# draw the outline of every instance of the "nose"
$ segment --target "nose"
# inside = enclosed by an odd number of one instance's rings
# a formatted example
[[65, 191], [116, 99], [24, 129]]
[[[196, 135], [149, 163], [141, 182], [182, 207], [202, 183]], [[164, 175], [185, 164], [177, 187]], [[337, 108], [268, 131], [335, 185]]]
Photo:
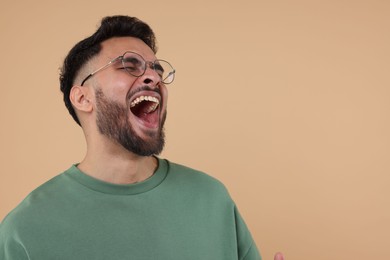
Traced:
[[152, 61], [151, 63], [146, 64], [146, 68], [145, 73], [141, 76], [141, 80], [146, 84], [152, 86], [156, 86], [161, 82], [161, 78], [159, 74], [154, 70]]

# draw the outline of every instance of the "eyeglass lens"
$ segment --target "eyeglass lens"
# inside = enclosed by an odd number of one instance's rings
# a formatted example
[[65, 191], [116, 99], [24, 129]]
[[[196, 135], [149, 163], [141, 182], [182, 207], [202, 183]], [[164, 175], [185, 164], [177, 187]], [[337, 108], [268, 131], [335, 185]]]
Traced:
[[[138, 77], [144, 74], [146, 70], [147, 63], [139, 54], [128, 52], [124, 54], [122, 61], [123, 67], [132, 75]], [[174, 78], [174, 70], [172, 66], [167, 62], [163, 60], [157, 60], [153, 62], [150, 62], [150, 68], [154, 69], [159, 76], [160, 76], [163, 83], [168, 84], [172, 82]]]

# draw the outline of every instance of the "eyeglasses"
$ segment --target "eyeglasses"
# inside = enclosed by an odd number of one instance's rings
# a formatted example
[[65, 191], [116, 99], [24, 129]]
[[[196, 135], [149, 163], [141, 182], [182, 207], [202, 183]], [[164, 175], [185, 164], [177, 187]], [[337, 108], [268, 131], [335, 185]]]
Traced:
[[81, 86], [90, 78], [100, 71], [108, 67], [116, 62], [120, 60], [122, 64], [121, 68], [127, 71], [131, 75], [135, 77], [140, 77], [146, 72], [147, 66], [155, 71], [159, 75], [161, 82], [165, 84], [169, 84], [173, 82], [175, 75], [175, 70], [170, 63], [164, 60], [147, 61], [140, 55], [134, 52], [128, 51], [123, 54], [124, 55], [119, 56], [100, 68], [91, 73], [82, 81]]

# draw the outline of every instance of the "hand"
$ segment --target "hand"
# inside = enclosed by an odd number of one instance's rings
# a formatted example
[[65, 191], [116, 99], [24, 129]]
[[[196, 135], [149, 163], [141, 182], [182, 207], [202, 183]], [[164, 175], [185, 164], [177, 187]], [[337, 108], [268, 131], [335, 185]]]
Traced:
[[284, 257], [282, 253], [279, 252], [275, 254], [274, 259], [275, 260], [284, 260]]

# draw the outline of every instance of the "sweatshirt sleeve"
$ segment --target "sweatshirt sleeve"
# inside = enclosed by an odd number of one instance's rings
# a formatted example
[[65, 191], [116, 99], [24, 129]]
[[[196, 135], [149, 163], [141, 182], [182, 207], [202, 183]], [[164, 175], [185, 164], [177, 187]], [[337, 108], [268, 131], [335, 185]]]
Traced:
[[261, 260], [261, 257], [258, 250], [257, 249], [255, 244], [253, 243], [251, 247], [250, 247], [248, 251], [245, 255], [243, 259], [244, 260]]
[[238, 255], [238, 259], [241, 260], [261, 260], [261, 258], [260, 254], [252, 237], [243, 219], [237, 209], [237, 207], [235, 207], [235, 215], [236, 229], [237, 239]]
[[28, 260], [30, 259], [25, 249], [21, 243], [10, 234], [7, 233], [3, 227], [5, 225], [0, 225], [0, 259], [5, 260]]

